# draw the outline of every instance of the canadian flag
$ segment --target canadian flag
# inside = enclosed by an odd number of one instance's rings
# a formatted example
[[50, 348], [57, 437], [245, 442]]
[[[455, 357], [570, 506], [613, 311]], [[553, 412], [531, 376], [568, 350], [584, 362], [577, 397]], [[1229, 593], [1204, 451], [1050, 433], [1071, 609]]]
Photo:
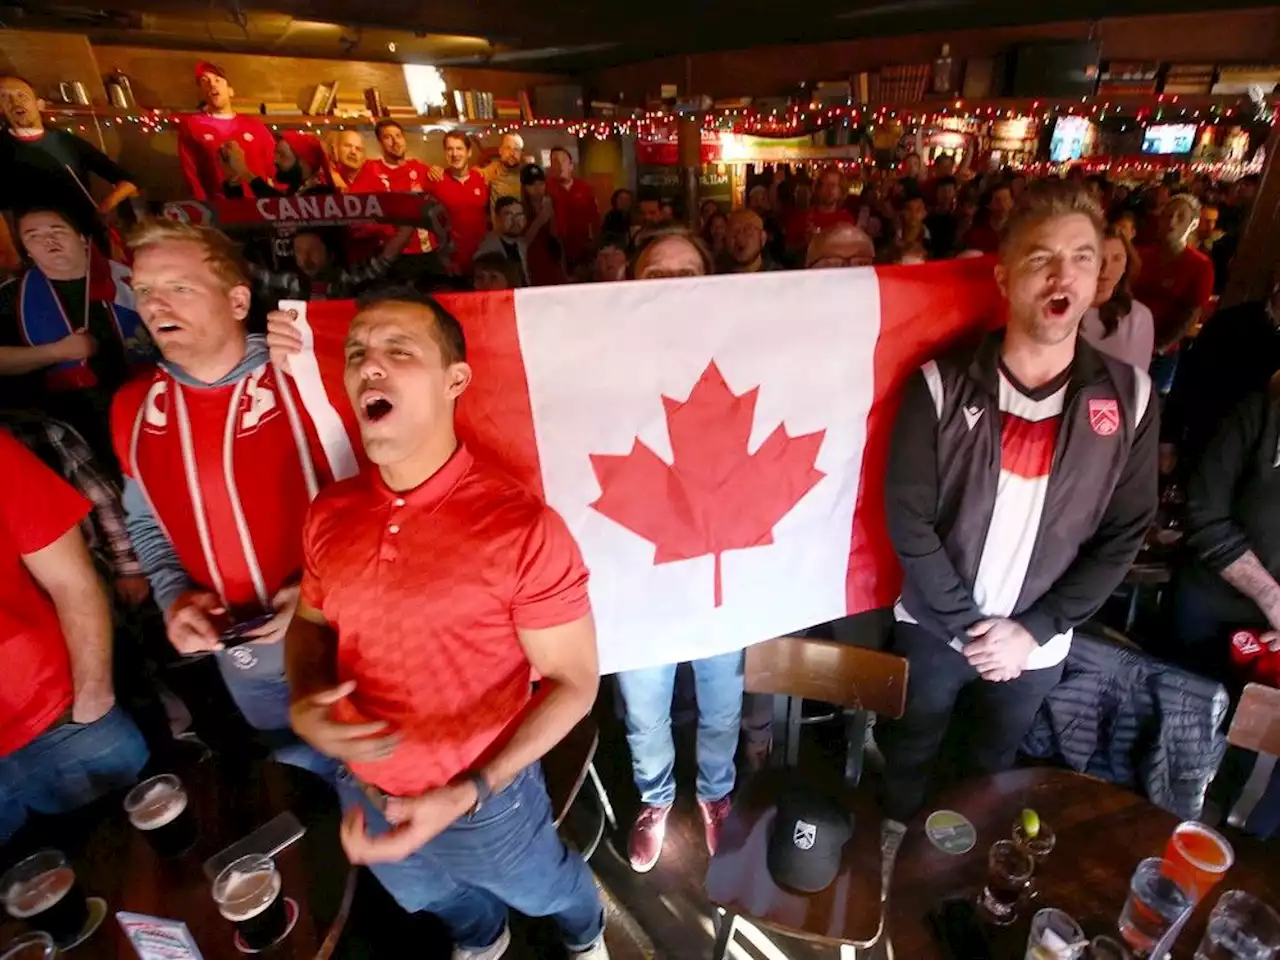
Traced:
[[[902, 267], [847, 269], [553, 287], [440, 297], [464, 328], [475, 379], [458, 406], [459, 434], [475, 453], [499, 461], [564, 516], [588, 563], [603, 673], [705, 657], [894, 602], [901, 579], [884, 525], [884, 465], [900, 387], [911, 371], [953, 342], [978, 335], [1003, 317], [989, 259], [971, 259]], [[354, 308], [353, 302], [283, 303], [298, 312], [306, 349], [290, 362], [301, 400], [318, 426], [334, 475], [347, 477], [357, 469], [358, 434], [342, 388], [343, 342]]]

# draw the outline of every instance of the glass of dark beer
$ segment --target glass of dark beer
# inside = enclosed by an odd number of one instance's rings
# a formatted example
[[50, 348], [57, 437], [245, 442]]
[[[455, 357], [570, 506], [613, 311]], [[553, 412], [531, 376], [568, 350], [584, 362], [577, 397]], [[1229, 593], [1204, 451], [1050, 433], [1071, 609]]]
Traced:
[[77, 941], [88, 924], [90, 917], [87, 901], [73, 870], [62, 853], [55, 850], [45, 850], [26, 858], [0, 877], [0, 893], [7, 911], [13, 917], [24, 921], [32, 930], [47, 932], [59, 947], [65, 947]]
[[1011, 924], [1016, 920], [1018, 911], [1031, 893], [1034, 861], [1030, 855], [1011, 840], [1000, 840], [989, 849], [986, 883], [979, 901], [980, 908], [990, 922], [999, 925]]
[[57, 955], [58, 950], [53, 940], [46, 932], [34, 932], [22, 936], [10, 942], [0, 956], [0, 960], [52, 960]]
[[197, 826], [194, 816], [188, 808], [188, 794], [178, 778], [170, 774], [161, 774], [142, 782], [130, 791], [124, 801], [124, 807], [132, 825], [145, 836], [157, 854], [163, 858], [176, 858], [189, 851], [197, 841]]
[[251, 951], [263, 950], [281, 940], [289, 931], [292, 922], [291, 909], [296, 910], [282, 895], [281, 878], [271, 857], [253, 854], [240, 858], [226, 867], [213, 882], [213, 896], [221, 915], [236, 925], [238, 944]]

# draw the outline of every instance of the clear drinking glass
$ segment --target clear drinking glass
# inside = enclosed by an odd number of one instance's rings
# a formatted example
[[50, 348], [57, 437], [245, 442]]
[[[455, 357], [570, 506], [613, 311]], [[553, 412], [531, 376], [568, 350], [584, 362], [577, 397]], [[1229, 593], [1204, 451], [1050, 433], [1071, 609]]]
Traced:
[[1186, 821], [1176, 827], [1167, 844], [1164, 857], [1171, 865], [1169, 876], [1186, 889], [1197, 902], [1206, 896], [1221, 879], [1234, 862], [1234, 852], [1229, 842], [1218, 832], [1196, 821]]
[[1006, 925], [1015, 921], [1018, 910], [1029, 893], [1034, 865], [1034, 859], [1011, 840], [1001, 840], [992, 845], [989, 851], [986, 883], [979, 901], [979, 906], [991, 922], [998, 925]]
[[23, 920], [31, 930], [47, 932], [59, 946], [75, 942], [83, 933], [90, 920], [88, 903], [71, 866], [61, 851], [45, 850], [24, 859], [0, 877], [0, 896], [8, 913], [15, 918]]
[[9, 943], [0, 956], [0, 960], [52, 960], [58, 953], [57, 947], [52, 938], [45, 932], [34, 932], [22, 936]]
[[179, 778], [171, 774], [160, 774], [138, 784], [125, 796], [124, 807], [132, 825], [146, 838], [158, 855], [164, 858], [175, 858], [190, 850], [198, 839], [198, 829], [194, 815], [188, 806], [188, 795]]
[[1131, 879], [1129, 894], [1118, 923], [1120, 935], [1132, 950], [1144, 955], [1149, 952], [1192, 902], [1190, 893], [1170, 877], [1171, 865], [1163, 858], [1148, 858], [1140, 862]]
[[261, 951], [281, 940], [289, 931], [290, 919], [285, 898], [281, 894], [283, 885], [272, 858], [259, 855], [249, 855], [232, 862], [216, 878], [213, 885], [213, 897], [222, 916], [233, 923], [244, 946], [251, 951]]
[[1034, 915], [1027, 944], [1025, 960], [1074, 960], [1081, 956], [1086, 945], [1086, 939], [1083, 931], [1073, 917], [1063, 911], [1053, 908], [1046, 908], [1040, 910]]
[[1100, 936], [1094, 938], [1090, 943], [1085, 955], [1088, 960], [1130, 960], [1131, 955], [1124, 945], [1110, 937]]
[[1211, 914], [1206, 933], [1196, 952], [1196, 960], [1270, 960], [1280, 955], [1280, 916], [1272, 909], [1248, 893], [1233, 890], [1225, 892], [1219, 899]]

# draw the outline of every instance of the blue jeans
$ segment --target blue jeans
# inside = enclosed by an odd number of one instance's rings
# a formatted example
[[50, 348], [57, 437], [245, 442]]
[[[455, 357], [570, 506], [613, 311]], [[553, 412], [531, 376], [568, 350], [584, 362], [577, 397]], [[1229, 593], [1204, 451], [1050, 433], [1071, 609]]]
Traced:
[[121, 707], [115, 706], [99, 720], [89, 724], [66, 723], [45, 731], [29, 744], [0, 759], [0, 844], [7, 842], [24, 824], [30, 811], [47, 814], [63, 813], [83, 807], [111, 791], [134, 785], [149, 756], [145, 741], [134, 723]]
[[[627, 738], [632, 758], [633, 776], [643, 804], [666, 807], [675, 801], [675, 750], [671, 732], [672, 697], [677, 663], [623, 672], [616, 675], [626, 707]], [[743, 652], [737, 651], [692, 662], [698, 713], [697, 750], [697, 799], [712, 802], [727, 796], [733, 789], [735, 778], [734, 757], [738, 742], [743, 696]]]
[[[523, 770], [507, 788], [491, 797], [475, 816], [465, 815], [402, 862], [371, 865], [370, 870], [406, 912], [426, 911], [437, 915], [449, 929], [456, 945], [474, 949], [489, 946], [500, 937], [506, 923], [508, 905], [530, 917], [553, 916], [571, 952], [579, 952], [593, 945], [603, 934], [603, 909], [592, 875], [580, 855], [566, 848], [556, 833], [540, 766], [535, 764]], [[347, 770], [338, 773], [338, 792], [344, 811], [358, 804], [363, 808], [369, 833], [379, 835], [391, 828]]]
[[337, 762], [320, 754], [298, 738], [291, 729], [289, 716], [290, 692], [284, 670], [283, 655], [283, 641], [269, 644], [251, 642], [216, 653], [218, 667], [229, 694], [247, 723], [261, 734], [261, 738], [272, 750], [272, 757], [278, 762], [310, 771], [329, 781], [333, 780], [338, 766]]

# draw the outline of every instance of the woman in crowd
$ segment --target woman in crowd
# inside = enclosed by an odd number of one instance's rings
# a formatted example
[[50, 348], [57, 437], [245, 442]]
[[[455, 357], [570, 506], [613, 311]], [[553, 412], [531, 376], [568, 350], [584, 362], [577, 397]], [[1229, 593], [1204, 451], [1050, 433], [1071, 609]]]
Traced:
[[724, 256], [728, 229], [728, 222], [726, 216], [717, 209], [705, 222], [702, 231], [702, 238], [711, 251], [714, 258], [718, 261]]
[[1081, 333], [1088, 342], [1109, 355], [1145, 370], [1150, 362], [1154, 344], [1154, 327], [1152, 313], [1146, 306], [1134, 299], [1131, 290], [1131, 278], [1136, 272], [1137, 264], [1132, 245], [1118, 225], [1113, 223], [1106, 231], [1102, 254], [1102, 263], [1093, 304], [1081, 322]]
[[630, 191], [625, 189], [617, 189], [612, 195], [610, 203], [610, 209], [604, 218], [602, 234], [607, 235], [613, 234], [620, 235], [625, 235], [629, 233], [631, 224], [633, 197]]

